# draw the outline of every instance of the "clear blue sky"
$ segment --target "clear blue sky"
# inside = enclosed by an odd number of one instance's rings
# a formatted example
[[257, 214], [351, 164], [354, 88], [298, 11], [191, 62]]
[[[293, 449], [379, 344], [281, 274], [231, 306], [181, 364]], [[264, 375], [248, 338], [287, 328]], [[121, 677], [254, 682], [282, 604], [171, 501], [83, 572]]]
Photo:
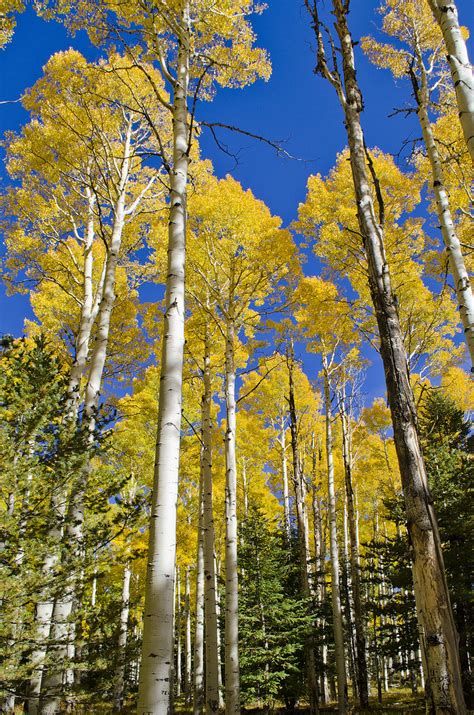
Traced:
[[[269, 50], [274, 68], [269, 83], [260, 82], [243, 90], [220, 90], [212, 103], [201, 106], [200, 117], [239, 126], [272, 139], [287, 140], [286, 147], [290, 153], [308, 161], [292, 161], [278, 158], [272, 150], [250, 140], [226, 135], [221, 137], [235, 150], [240, 150], [238, 165], [218, 150], [209, 136], [202, 139], [203, 154], [212, 159], [219, 176], [231, 172], [246, 188], [250, 187], [287, 225], [295, 218], [298, 204], [304, 200], [307, 176], [317, 171], [325, 174], [333, 166], [337, 152], [344, 148], [346, 141], [341, 112], [333, 88], [314, 74], [314, 44], [302, 0], [269, 0], [268, 10], [254, 21], [259, 44]], [[72, 38], [59, 23], [42, 21], [30, 9], [19, 17], [15, 38], [0, 54], [0, 100], [15, 99], [41, 75], [41, 68], [52, 53], [73, 46], [91, 59], [98, 57], [98, 51], [90, 45], [84, 32]], [[414, 120], [400, 115], [387, 119], [394, 108], [403, 106], [408, 100], [405, 82], [396, 87], [389, 72], [375, 69], [356, 48], [359, 78], [364, 94], [366, 108], [363, 118], [367, 144], [397, 154], [405, 138], [418, 136], [419, 130]], [[27, 296], [5, 297], [1, 288], [0, 333], [21, 334], [24, 317], [31, 316]], [[381, 21], [375, 10], [378, 4], [375, 0], [353, 0], [350, 22], [355, 40], [372, 31]], [[1, 104], [0, 109], [0, 132], [11, 129], [17, 130], [28, 118], [20, 104]], [[367, 390], [372, 394], [384, 394], [382, 370], [374, 365]], [[473, 0], [458, 0], [460, 19], [464, 24], [473, 26]], [[310, 257], [306, 272], [318, 272], [317, 262]], [[153, 300], [152, 289], [147, 288], [146, 299]], [[0, 175], [4, 181], [3, 166]]]

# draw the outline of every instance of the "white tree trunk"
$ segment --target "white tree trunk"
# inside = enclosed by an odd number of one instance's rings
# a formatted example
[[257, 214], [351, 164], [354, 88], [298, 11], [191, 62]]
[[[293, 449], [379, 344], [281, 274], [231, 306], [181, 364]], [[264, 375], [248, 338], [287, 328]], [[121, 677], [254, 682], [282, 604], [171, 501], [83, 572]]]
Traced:
[[282, 414], [281, 420], [280, 435], [279, 441], [281, 449], [281, 461], [282, 471], [283, 493], [284, 521], [285, 533], [289, 541], [291, 533], [290, 512], [289, 491], [288, 476], [286, 450], [286, 441], [285, 418]]
[[153, 488], [145, 601], [143, 638], [137, 709], [138, 715], [167, 715], [170, 702], [170, 674], [173, 657], [173, 596], [176, 553], [176, 516], [178, 489], [184, 336], [185, 241], [186, 237], [186, 197], [188, 166], [188, 125], [187, 100], [189, 77], [189, 2], [183, 4], [183, 36], [178, 43], [177, 76], [174, 84], [173, 115], [173, 165], [170, 177], [170, 201], [168, 260], [160, 381], [159, 407], [154, 481]]
[[[193, 711], [194, 715], [199, 715], [203, 712], [204, 698], [204, 586], [205, 581], [204, 568], [204, 543], [203, 524], [204, 520], [203, 509], [203, 474], [201, 469], [199, 492], [199, 519], [197, 545], [196, 572], [196, 582], [195, 609], [196, 613], [195, 626], [194, 651], [193, 692]], [[202, 459], [203, 446], [201, 449], [201, 461]]]
[[131, 570], [130, 565], [127, 563], [124, 570], [122, 586], [122, 603], [120, 615], [120, 626], [117, 647], [117, 666], [115, 672], [114, 695], [114, 710], [121, 711], [123, 706], [124, 694], [125, 664], [125, 651], [127, 643], [129, 614], [130, 606], [130, 592]]
[[331, 595], [337, 679], [338, 703], [338, 713], [346, 713], [348, 703], [347, 684], [345, 664], [343, 628], [340, 589], [340, 577], [339, 552], [337, 534], [337, 516], [334, 477], [332, 422], [330, 383], [327, 368], [327, 358], [323, 355], [326, 440], [326, 451], [328, 482], [328, 497], [330, 544], [331, 576]]
[[[372, 183], [379, 202], [379, 220], [377, 220], [367, 161], [367, 154], [360, 118], [363, 107], [362, 95], [357, 81], [352, 38], [347, 22], [348, 5], [342, 0], [332, 0], [342, 61], [342, 76], [335, 80], [326, 67], [325, 75], [335, 86], [344, 111], [349, 147], [358, 221], [369, 270], [369, 286], [378, 326], [381, 352], [394, 431], [394, 438], [402, 481], [414, 568], [417, 573], [416, 603], [426, 635], [429, 674], [434, 696], [434, 701], [439, 713], [457, 712], [461, 715], [465, 712], [458, 648], [458, 639], [450, 602], [436, 518], [429, 493], [427, 477], [417, 430], [417, 418], [413, 394], [409, 379], [406, 352], [395, 299], [392, 292], [389, 268], [386, 260], [383, 227], [383, 197], [372, 165]], [[317, 17], [313, 16], [318, 34], [320, 67], [322, 36]]]
[[451, 0], [428, 0], [431, 9], [441, 29], [448, 53], [447, 57], [455, 89], [460, 121], [466, 143], [474, 163], [474, 81], [472, 67], [470, 63], [466, 44], [460, 28], [456, 4]]
[[[131, 118], [128, 123], [124, 146], [118, 197], [115, 205], [111, 239], [106, 260], [104, 282], [98, 316], [97, 333], [91, 358], [84, 405], [84, 415], [92, 442], [106, 358], [112, 312], [115, 301], [115, 289], [116, 273], [121, 246], [125, 215], [125, 201], [127, 184], [129, 179], [132, 124]], [[65, 660], [74, 656], [74, 642], [75, 628], [71, 618], [74, 606], [76, 583], [73, 575], [65, 585], [64, 594], [55, 600], [50, 634], [51, 646], [54, 650], [54, 666], [49, 668], [41, 686], [41, 715], [53, 715], [59, 711], [62, 694], [63, 685], [72, 679], [71, 674], [66, 678], [61, 665]], [[84, 512], [83, 501], [88, 471], [88, 464], [77, 478], [71, 494], [65, 536], [72, 546], [72, 550], [79, 558], [82, 548]]]
[[190, 591], [190, 568], [188, 564], [185, 571], [185, 598], [184, 609], [185, 619], [184, 662], [184, 690], [186, 702], [189, 702], [191, 698], [192, 670], [192, 651], [191, 628], [191, 614]]
[[226, 541], [225, 580], [226, 588], [225, 621], [225, 701], [226, 715], [238, 715], [240, 711], [240, 686], [238, 640], [238, 581], [237, 558], [237, 484], [236, 461], [236, 409], [235, 386], [234, 343], [234, 325], [231, 318], [227, 322], [225, 370], [226, 423], [225, 446], [226, 474]]
[[209, 326], [206, 325], [204, 353], [202, 411], [202, 441], [201, 462], [200, 466], [203, 485], [203, 530], [204, 552], [204, 572], [205, 646], [205, 707], [206, 715], [211, 715], [216, 712], [219, 706], [219, 652], [217, 606], [215, 558], [214, 554], [215, 542], [213, 504], [212, 462], [211, 370]]
[[181, 696], [182, 682], [182, 640], [181, 636], [182, 626], [181, 589], [181, 583], [180, 568], [176, 566], [176, 591], [175, 612], [175, 620], [176, 656], [176, 667], [174, 675], [174, 682], [176, 686], [176, 694], [178, 698]]
[[[466, 268], [461, 247], [452, 218], [448, 194], [445, 187], [442, 166], [428, 113], [429, 92], [425, 70], [421, 54], [417, 51], [417, 64], [421, 80], [420, 87], [412, 72], [412, 81], [417, 102], [417, 112], [421, 127], [424, 141], [431, 167], [433, 186], [437, 207], [437, 214], [449, 262], [450, 271], [453, 277], [459, 310], [469, 351], [472, 369], [474, 369], [474, 301], [469, 274]], [[474, 89], [472, 92], [474, 102]]]

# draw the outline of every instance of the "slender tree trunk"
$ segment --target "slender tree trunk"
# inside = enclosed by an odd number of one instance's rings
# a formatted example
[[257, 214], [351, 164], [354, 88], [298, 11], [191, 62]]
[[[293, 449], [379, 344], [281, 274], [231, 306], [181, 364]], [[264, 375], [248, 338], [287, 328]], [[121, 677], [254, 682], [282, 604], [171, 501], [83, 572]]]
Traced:
[[[299, 453], [297, 416], [293, 374], [294, 362], [293, 346], [291, 342], [288, 351], [287, 360], [289, 383], [289, 406], [291, 441], [293, 458], [293, 476], [295, 492], [295, 500], [297, 523], [301, 582], [303, 593], [306, 599], [314, 601], [314, 594], [309, 577], [309, 541], [305, 499], [306, 493], [304, 485], [300, 458]], [[312, 715], [319, 713], [319, 699], [313, 638], [311, 636], [305, 646], [306, 660], [307, 682], [310, 710]]]
[[170, 702], [170, 673], [173, 656], [173, 624], [172, 620], [174, 579], [176, 555], [176, 516], [178, 489], [184, 336], [184, 295], [185, 279], [186, 195], [188, 168], [188, 123], [187, 100], [189, 76], [189, 0], [183, 3], [183, 18], [182, 35], [178, 42], [177, 77], [174, 84], [173, 113], [173, 165], [170, 177], [170, 208], [168, 257], [161, 367], [158, 423], [146, 586], [142, 654], [139, 683], [137, 715], [167, 715]]
[[290, 513], [289, 490], [287, 465], [286, 448], [286, 439], [285, 418], [282, 414], [281, 420], [280, 433], [280, 437], [279, 441], [281, 450], [282, 483], [283, 489], [284, 523], [285, 531], [288, 541], [289, 541], [291, 534]]
[[343, 713], [347, 712], [348, 701], [344, 649], [344, 641], [340, 589], [340, 578], [339, 551], [337, 535], [337, 518], [334, 476], [332, 421], [330, 386], [327, 358], [323, 355], [326, 438], [326, 450], [328, 481], [328, 494], [331, 572], [331, 595], [337, 679], [338, 703], [338, 712]]
[[203, 489], [203, 532], [204, 564], [204, 606], [205, 628], [205, 707], [206, 715], [211, 715], [219, 709], [219, 660], [216, 579], [214, 550], [215, 544], [213, 505], [212, 461], [211, 372], [210, 342], [209, 327], [206, 322], [205, 331], [204, 358], [203, 369], [202, 424], [202, 444], [200, 469], [202, 477]]
[[366, 649], [360, 579], [359, 554], [359, 549], [354, 502], [354, 496], [352, 474], [352, 465], [351, 428], [350, 417], [347, 413], [345, 391], [341, 389], [340, 398], [340, 408], [343, 442], [343, 454], [347, 511], [350, 542], [350, 568], [354, 617], [357, 662], [356, 669], [359, 700], [362, 708], [368, 708], [369, 704], [368, 695], [368, 683]]
[[459, 23], [456, 4], [451, 0], [428, 0], [431, 9], [443, 35], [447, 51], [447, 57], [456, 94], [460, 122], [466, 143], [474, 163], [474, 80], [466, 44]]
[[[435, 140], [432, 126], [428, 116], [429, 96], [429, 91], [425, 69], [422, 57], [418, 47], [415, 48], [417, 67], [421, 81], [419, 85], [414, 72], [410, 71], [417, 107], [417, 112], [431, 168], [433, 187], [437, 208], [437, 214], [448, 258], [450, 271], [453, 278], [461, 319], [473, 369], [474, 369], [474, 301], [469, 274], [466, 268], [460, 242], [457, 236], [451, 213], [449, 198], [445, 186], [442, 165]], [[474, 82], [472, 92], [474, 110]], [[474, 148], [474, 135], [472, 144]]]
[[130, 592], [131, 570], [130, 566], [127, 562], [124, 569], [122, 588], [122, 602], [120, 616], [120, 626], [117, 647], [117, 664], [115, 672], [114, 695], [114, 708], [117, 712], [122, 710], [124, 698], [125, 672], [126, 655], [125, 651], [127, 643], [130, 602]]
[[[204, 540], [203, 525], [204, 521], [203, 506], [203, 473], [201, 469], [199, 492], [199, 520], [197, 544], [196, 573], [196, 597], [195, 606], [196, 614], [194, 648], [193, 695], [193, 715], [199, 715], [203, 712], [204, 700], [204, 629], [205, 625], [204, 618], [204, 611], [205, 607], [204, 598], [205, 581], [204, 566]], [[201, 462], [202, 460], [203, 446], [201, 452]]]
[[192, 675], [192, 652], [191, 629], [191, 612], [190, 589], [190, 568], [188, 564], [185, 571], [185, 601], [184, 605], [185, 623], [185, 637], [184, 644], [185, 648], [184, 669], [184, 691], [186, 702], [189, 703], [191, 699]]
[[236, 410], [235, 387], [234, 342], [234, 324], [231, 317], [227, 321], [225, 371], [226, 423], [225, 448], [226, 470], [226, 560], [225, 564], [226, 578], [225, 654], [225, 701], [226, 715], [234, 715], [240, 713], [240, 686], [238, 640], [238, 581], [237, 558], [237, 505], [236, 496], [237, 483], [236, 462]]
[[[457, 635], [450, 604], [436, 519], [432, 505], [417, 429], [416, 409], [409, 379], [407, 360], [396, 304], [392, 291], [388, 266], [385, 254], [383, 228], [383, 198], [373, 166], [369, 164], [379, 204], [379, 217], [377, 221], [367, 167], [367, 155], [360, 118], [363, 106], [361, 93], [356, 77], [352, 39], [347, 23], [348, 4], [340, 0], [332, 0], [342, 57], [343, 83], [332, 79], [344, 110], [359, 225], [368, 262], [370, 290], [378, 326], [381, 352], [385, 370], [388, 397], [391, 411], [395, 442], [404, 492], [407, 520], [417, 585], [416, 602], [426, 635], [427, 659], [437, 713], [465, 713], [465, 708], [461, 683]], [[318, 44], [321, 48], [322, 38], [317, 16], [313, 15], [318, 36]], [[331, 80], [326, 66], [326, 77]], [[321, 66], [321, 50], [318, 59]]]
[[176, 566], [176, 591], [175, 614], [176, 652], [176, 664], [174, 682], [176, 686], [176, 695], [179, 699], [181, 695], [182, 685], [182, 619], [181, 596], [181, 583], [180, 568]]

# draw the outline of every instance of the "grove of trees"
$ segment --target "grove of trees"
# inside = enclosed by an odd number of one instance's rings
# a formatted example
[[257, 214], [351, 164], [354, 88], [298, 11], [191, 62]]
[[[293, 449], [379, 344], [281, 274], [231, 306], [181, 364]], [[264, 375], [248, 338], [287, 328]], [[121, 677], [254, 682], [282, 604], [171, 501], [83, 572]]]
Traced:
[[[254, 29], [265, 25], [265, 6], [252, 0], [36, 0], [32, 7], [45, 21], [63, 24], [72, 36], [70, 49], [53, 54], [21, 99], [25, 121], [3, 137], [5, 175], [0, 190], [3, 280], [7, 293], [23, 296], [31, 312], [20, 335], [2, 334], [0, 345], [0, 712], [33, 714], [133, 712], [142, 715], [238, 713], [245, 710], [293, 712], [421, 712], [462, 715], [474, 708], [473, 669], [474, 473], [470, 415], [474, 405], [474, 302], [470, 278], [474, 238], [471, 197], [474, 150], [474, 81], [467, 48], [468, 31], [454, 3], [437, 0], [381, 0], [374, 26], [367, 7], [348, 0], [300, 0], [311, 43], [293, 49], [310, 55], [317, 88], [332, 105], [344, 147], [325, 174], [308, 168], [306, 194], [289, 225], [229, 173], [221, 176], [204, 150], [208, 134], [221, 152], [231, 153], [220, 132], [263, 145], [283, 161], [299, 161], [273, 135], [270, 117], [266, 136], [215, 118], [205, 108], [220, 92], [238, 92], [271, 76], [271, 58]], [[410, 100], [401, 110], [420, 132], [397, 157], [367, 142], [362, 60], [391, 73]], [[30, 3], [0, 0], [0, 48], [12, 44]], [[365, 37], [354, 35], [353, 18], [367, 13]], [[86, 32], [91, 57], [74, 48], [75, 37]], [[326, 138], [314, 135], [313, 155]]]

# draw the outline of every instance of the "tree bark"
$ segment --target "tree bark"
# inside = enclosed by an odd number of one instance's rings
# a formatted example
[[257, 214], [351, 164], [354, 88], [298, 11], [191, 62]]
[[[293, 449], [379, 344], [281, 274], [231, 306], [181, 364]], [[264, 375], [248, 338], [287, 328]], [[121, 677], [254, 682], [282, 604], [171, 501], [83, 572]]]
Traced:
[[[289, 385], [289, 409], [291, 440], [293, 460], [293, 477], [295, 493], [295, 501], [298, 532], [298, 539], [301, 582], [303, 593], [308, 602], [313, 601], [315, 596], [309, 576], [309, 563], [310, 559], [308, 527], [305, 498], [306, 491], [303, 479], [298, 440], [298, 427], [293, 374], [294, 368], [294, 362], [293, 343], [288, 347], [287, 358]], [[310, 710], [312, 715], [319, 713], [319, 699], [314, 646], [312, 636], [305, 645], [307, 682]]]
[[189, 77], [189, 0], [183, 3], [182, 35], [178, 41], [177, 74], [173, 89], [173, 165], [170, 176], [170, 201], [168, 260], [161, 366], [158, 422], [146, 585], [142, 653], [140, 672], [137, 715], [167, 715], [170, 702], [170, 674], [173, 657], [173, 598], [176, 555], [176, 515], [178, 490], [184, 337], [184, 310], [186, 214], [186, 197], [188, 166], [188, 123], [187, 100]]
[[204, 348], [202, 414], [201, 418], [202, 426], [202, 444], [200, 469], [202, 477], [203, 489], [203, 536], [204, 558], [204, 606], [205, 628], [205, 707], [206, 715], [211, 715], [219, 709], [219, 686], [218, 627], [216, 593], [216, 580], [214, 551], [215, 543], [213, 507], [212, 458], [212, 428], [211, 405], [212, 400], [211, 381], [211, 356], [209, 326], [206, 322]]
[[431, 9], [440, 27], [448, 53], [447, 57], [456, 94], [460, 122], [464, 136], [471, 158], [474, 163], [474, 79], [465, 41], [460, 28], [456, 4], [451, 0], [428, 0]]
[[326, 451], [328, 482], [328, 496], [330, 543], [331, 577], [331, 596], [337, 677], [338, 713], [346, 713], [348, 705], [348, 699], [344, 649], [344, 640], [340, 588], [340, 578], [339, 551], [337, 535], [337, 516], [334, 477], [332, 422], [332, 415], [330, 385], [327, 357], [323, 355], [325, 413], [326, 435]]
[[130, 566], [127, 562], [124, 569], [122, 588], [122, 602], [120, 616], [120, 620], [119, 635], [117, 645], [117, 664], [115, 672], [114, 695], [114, 710], [119, 712], [122, 710], [124, 697], [125, 671], [126, 654], [125, 651], [127, 643], [128, 631], [128, 625], [130, 605], [130, 592], [131, 570]]
[[471, 369], [474, 370], [474, 301], [469, 274], [466, 268], [460, 242], [457, 236], [451, 212], [449, 198], [444, 182], [442, 166], [428, 112], [429, 100], [429, 89], [423, 59], [417, 46], [415, 50], [417, 66], [420, 78], [420, 84], [411, 69], [411, 76], [414, 93], [417, 104], [417, 113], [421, 128], [423, 137], [431, 167], [433, 186], [437, 208], [437, 214], [448, 258], [450, 271], [453, 278], [458, 303], [458, 307], [471, 360]]
[[367, 154], [360, 119], [363, 104], [361, 92], [356, 77], [352, 38], [347, 23], [348, 3], [341, 0], [333, 0], [333, 9], [336, 19], [335, 25], [340, 44], [343, 78], [330, 73], [325, 62], [322, 34], [315, 5], [313, 15], [318, 42], [318, 70], [334, 85], [344, 111], [359, 226], [368, 263], [370, 291], [379, 330], [380, 349], [384, 365], [388, 397], [394, 431], [394, 438], [402, 480], [413, 563], [417, 576], [416, 602], [426, 636], [428, 665], [437, 713], [465, 713], [465, 708], [461, 683], [457, 635], [452, 613], [446, 580], [438, 530], [429, 490], [417, 429], [416, 410], [409, 377], [405, 347], [385, 254], [383, 228], [383, 197], [373, 168], [372, 178], [379, 205], [379, 217], [377, 221], [367, 167]]
[[[193, 695], [193, 711], [194, 715], [199, 715], [203, 712], [204, 700], [204, 612], [205, 605], [204, 600], [205, 576], [204, 571], [204, 546], [203, 521], [204, 517], [203, 512], [203, 475], [201, 469], [199, 491], [199, 519], [197, 545], [196, 572], [196, 596], [195, 607], [196, 613], [194, 647]], [[201, 451], [201, 461], [202, 459], [202, 449]]]
[[227, 320], [225, 367], [226, 426], [225, 445], [226, 477], [226, 545], [225, 579], [226, 591], [225, 636], [225, 701], [226, 715], [238, 715], [240, 711], [240, 684], [238, 642], [238, 581], [237, 558], [237, 504], [236, 441], [236, 413], [234, 345], [234, 325], [231, 315]]
[[343, 441], [343, 454], [348, 525], [349, 529], [350, 577], [353, 603], [357, 662], [356, 667], [359, 700], [362, 708], [369, 708], [368, 691], [368, 682], [366, 648], [360, 580], [359, 555], [359, 547], [357, 534], [352, 473], [351, 418], [346, 409], [346, 398], [343, 388], [340, 393], [340, 411]]

